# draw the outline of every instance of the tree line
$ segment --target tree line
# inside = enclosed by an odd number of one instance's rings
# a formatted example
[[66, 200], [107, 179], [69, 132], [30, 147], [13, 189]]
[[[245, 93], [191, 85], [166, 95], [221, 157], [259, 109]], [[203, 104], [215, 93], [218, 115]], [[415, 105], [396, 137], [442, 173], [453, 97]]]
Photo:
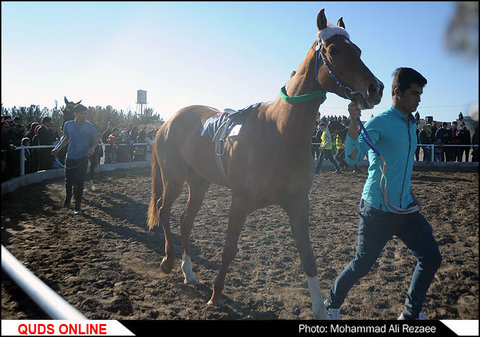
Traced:
[[[142, 115], [137, 115], [130, 110], [127, 114], [122, 110], [114, 109], [110, 104], [105, 107], [97, 106], [88, 106], [88, 120], [96, 125], [98, 130], [103, 130], [107, 128], [107, 123], [110, 122], [116, 127], [123, 127], [129, 124], [136, 125], [143, 125], [164, 122], [160, 115], [155, 113], [153, 108], [146, 108]], [[1, 112], [2, 116], [7, 115], [14, 117], [20, 117], [22, 124], [26, 127], [33, 122], [37, 122], [41, 123], [43, 117], [51, 117], [53, 122], [56, 124], [60, 131], [63, 124], [63, 107], [50, 109], [45, 107], [41, 109], [39, 105], [32, 104], [28, 107], [25, 106], [5, 108], [2, 103]]]

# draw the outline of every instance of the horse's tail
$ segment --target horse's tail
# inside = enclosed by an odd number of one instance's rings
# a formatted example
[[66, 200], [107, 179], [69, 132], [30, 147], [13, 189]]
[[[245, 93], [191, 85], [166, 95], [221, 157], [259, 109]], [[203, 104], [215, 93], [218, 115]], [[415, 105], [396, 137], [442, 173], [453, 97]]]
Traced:
[[161, 168], [158, 162], [158, 152], [157, 154], [158, 148], [155, 140], [154, 146], [152, 148], [151, 173], [152, 177], [152, 185], [150, 202], [148, 210], [147, 223], [150, 231], [156, 226], [159, 225], [160, 219], [160, 211], [161, 201], [163, 193], [163, 182]]

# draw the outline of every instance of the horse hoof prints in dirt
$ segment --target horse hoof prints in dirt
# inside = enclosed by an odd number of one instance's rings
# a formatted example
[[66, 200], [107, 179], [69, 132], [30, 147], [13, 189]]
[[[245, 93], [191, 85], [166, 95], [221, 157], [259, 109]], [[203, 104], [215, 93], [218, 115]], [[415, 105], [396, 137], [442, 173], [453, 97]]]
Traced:
[[148, 224], [150, 229], [161, 223], [165, 237], [165, 255], [160, 268], [167, 274], [173, 269], [175, 260], [175, 249], [170, 228], [170, 215], [172, 205], [179, 195], [186, 181], [188, 187], [189, 198], [181, 220], [182, 267], [186, 282], [196, 282], [192, 269], [190, 246], [190, 236], [195, 216], [199, 210], [206, 192], [212, 183], [227, 186], [231, 189], [232, 197], [228, 218], [228, 227], [220, 270], [214, 282], [212, 295], [209, 304], [221, 304], [225, 279], [228, 268], [236, 255], [238, 240], [247, 215], [258, 209], [274, 204], [281, 206], [287, 213], [308, 284], [315, 318], [328, 319], [317, 276], [316, 260], [311, 246], [308, 221], [309, 217], [309, 204], [308, 195], [314, 175], [314, 167], [310, 146], [317, 110], [326, 98], [326, 92], [332, 92], [346, 99], [355, 100], [361, 108], [371, 108], [380, 102], [384, 86], [361, 61], [359, 48], [351, 42], [341, 17], [336, 26], [328, 26], [323, 9], [317, 16], [318, 37], [298, 69], [282, 89], [279, 97], [272, 102], [259, 104], [256, 109], [248, 114], [239, 133], [235, 136], [222, 139], [223, 152], [219, 154], [214, 143], [210, 138], [199, 136], [204, 122], [219, 111], [210, 107], [196, 105], [181, 109], [158, 130], [152, 152], [152, 190], [148, 213]]

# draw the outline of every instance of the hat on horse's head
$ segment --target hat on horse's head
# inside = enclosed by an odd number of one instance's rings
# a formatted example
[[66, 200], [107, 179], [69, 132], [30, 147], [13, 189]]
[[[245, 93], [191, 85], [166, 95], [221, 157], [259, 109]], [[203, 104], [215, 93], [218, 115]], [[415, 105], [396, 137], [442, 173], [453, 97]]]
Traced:
[[348, 39], [349, 41], [350, 37], [348, 33], [343, 27], [335, 26], [327, 26], [318, 32], [317, 35], [318, 40], [322, 43], [324, 43], [329, 39], [335, 35], [341, 35]]

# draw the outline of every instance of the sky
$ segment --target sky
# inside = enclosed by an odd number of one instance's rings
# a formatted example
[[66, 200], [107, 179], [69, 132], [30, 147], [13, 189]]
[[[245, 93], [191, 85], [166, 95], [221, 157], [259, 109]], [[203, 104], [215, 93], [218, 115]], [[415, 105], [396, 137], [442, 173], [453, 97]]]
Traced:
[[[391, 106], [392, 72], [399, 66], [413, 67], [428, 79], [418, 111], [421, 117], [430, 116], [439, 121], [454, 121], [460, 112], [468, 116], [469, 107], [478, 103], [478, 56], [472, 62], [446, 49], [445, 32], [456, 7], [454, 2], [192, 2], [11, 2], [1, 1], [1, 102], [3, 107], [39, 105], [50, 109], [64, 105], [63, 98], [90, 106], [111, 106], [118, 110], [140, 112], [136, 103], [137, 90], [147, 90], [147, 106], [166, 120], [184, 106], [196, 104], [208, 105], [221, 110], [225, 108], [240, 109], [258, 102], [275, 100], [279, 95], [280, 89], [288, 80], [291, 72], [299, 67], [317, 36], [316, 18], [318, 11], [324, 7], [327, 20], [334, 25], [342, 16], [351, 39], [362, 51], [362, 61], [385, 85], [382, 101], [375, 108], [361, 112], [363, 117], [376, 115]], [[348, 101], [330, 93], [320, 109], [322, 115], [347, 115]]]

